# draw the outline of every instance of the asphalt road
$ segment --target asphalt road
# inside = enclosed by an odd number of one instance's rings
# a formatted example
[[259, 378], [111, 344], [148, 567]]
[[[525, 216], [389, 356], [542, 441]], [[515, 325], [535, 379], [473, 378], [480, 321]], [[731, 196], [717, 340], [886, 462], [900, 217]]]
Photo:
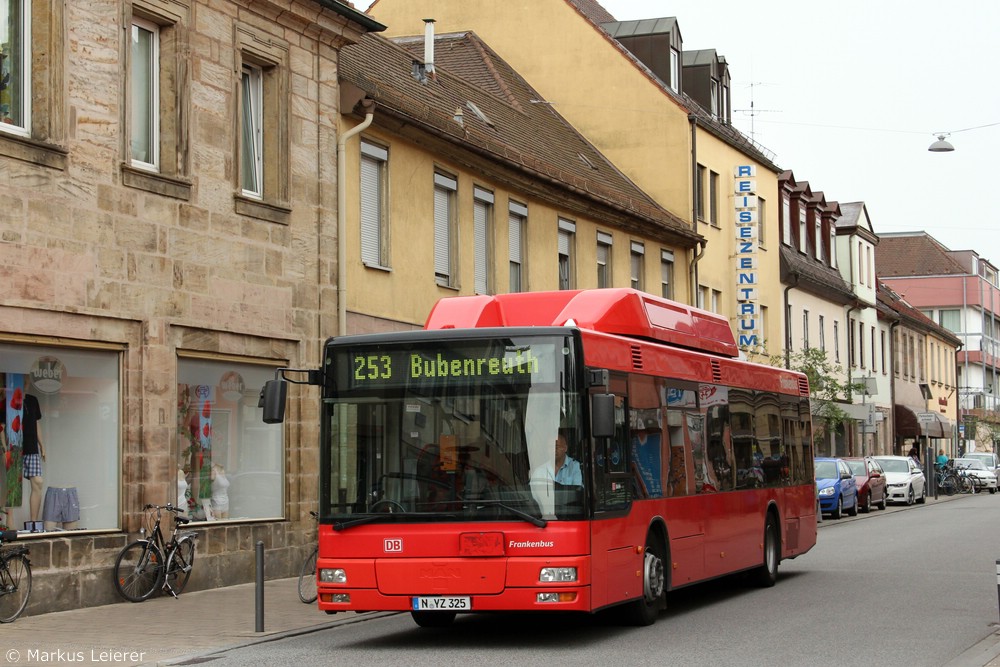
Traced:
[[995, 633], [998, 617], [996, 561], [1000, 557], [1000, 497], [982, 494], [906, 508], [897, 508], [821, 524], [818, 546], [800, 558], [782, 563], [778, 584], [769, 590], [750, 587], [738, 578], [730, 578], [671, 593], [670, 607], [651, 628], [621, 627], [610, 616], [461, 615], [449, 630], [418, 629], [407, 614], [388, 615], [282, 640], [224, 652], [212, 658], [213, 667], [294, 664], [302, 666], [336, 663], [342, 665], [547, 665], [633, 664], [644, 665], [761, 665], [876, 664], [880, 667], [939, 667], [953, 662], [975, 645]]

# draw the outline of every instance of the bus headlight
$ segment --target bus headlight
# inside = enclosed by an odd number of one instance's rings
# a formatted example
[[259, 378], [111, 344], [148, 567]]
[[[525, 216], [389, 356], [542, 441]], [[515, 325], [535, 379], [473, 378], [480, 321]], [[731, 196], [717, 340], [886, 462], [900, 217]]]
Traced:
[[346, 584], [347, 582], [346, 570], [339, 568], [332, 568], [330, 569], [324, 568], [319, 570], [319, 581], [326, 583]]
[[539, 579], [542, 582], [577, 582], [577, 567], [547, 567], [541, 569]]

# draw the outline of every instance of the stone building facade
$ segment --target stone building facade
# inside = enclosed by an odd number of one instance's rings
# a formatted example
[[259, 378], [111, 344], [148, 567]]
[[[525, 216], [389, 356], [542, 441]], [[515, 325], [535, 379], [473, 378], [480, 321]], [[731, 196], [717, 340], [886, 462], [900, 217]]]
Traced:
[[[309, 400], [292, 401], [292, 419], [283, 427], [262, 425], [256, 399], [261, 385], [278, 367], [315, 365], [321, 340], [336, 327], [336, 162], [339, 50], [382, 26], [351, 6], [331, 0], [1, 0], [4, 87], [0, 92], [0, 377], [4, 400], [1, 524], [41, 531], [21, 535], [30, 548], [36, 583], [28, 614], [108, 603], [117, 599], [111, 574], [117, 552], [140, 530], [146, 503], [175, 503], [191, 517], [200, 537], [190, 589], [252, 581], [255, 542], [264, 541], [267, 577], [292, 576], [316, 529], [308, 513], [317, 498], [317, 421]], [[30, 476], [29, 404], [40, 406], [39, 436], [45, 456], [41, 478]]]

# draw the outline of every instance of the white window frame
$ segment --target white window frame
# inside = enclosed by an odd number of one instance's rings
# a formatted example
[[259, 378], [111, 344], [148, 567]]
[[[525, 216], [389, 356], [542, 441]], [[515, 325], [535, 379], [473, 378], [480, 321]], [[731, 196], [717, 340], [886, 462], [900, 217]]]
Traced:
[[[160, 101], [159, 88], [160, 66], [159, 44], [160, 40], [160, 26], [144, 19], [133, 17], [130, 32], [130, 101], [130, 163], [134, 167], [151, 171], [160, 171]], [[142, 115], [149, 116], [145, 120], [148, 127], [146, 152], [151, 159], [146, 160], [136, 157], [139, 121]], [[148, 62], [138, 62], [136, 46], [136, 37], [139, 30], [150, 33], [150, 49]], [[141, 104], [139, 92], [137, 88], [140, 67], [148, 73], [148, 86]]]
[[457, 178], [438, 171], [434, 175], [434, 271], [437, 284], [448, 287], [456, 287], [455, 255]]
[[[264, 194], [263, 151], [263, 70], [260, 66], [244, 63], [241, 72], [241, 138], [241, 156], [240, 173], [241, 191], [244, 196], [262, 200]], [[250, 169], [249, 176], [254, 180], [248, 184], [248, 165]], [[250, 109], [245, 108], [249, 103]], [[248, 149], [252, 153], [247, 155]]]
[[634, 241], [630, 243], [630, 286], [634, 289], [642, 291], [644, 288], [644, 256], [645, 252], [644, 243]]
[[799, 211], [799, 241], [798, 248], [801, 253], [806, 254], [808, 251], [808, 238], [807, 215], [807, 211], [805, 206], [800, 204]]
[[596, 256], [597, 268], [597, 287], [602, 288], [613, 287], [612, 267], [613, 245], [613, 239], [612, 235], [605, 232], [597, 231], [597, 238]]
[[557, 246], [558, 258], [557, 269], [558, 273], [557, 278], [560, 290], [576, 288], [575, 273], [574, 248], [576, 229], [576, 223], [566, 219], [558, 218], [558, 241]]
[[508, 291], [513, 292], [527, 291], [525, 280], [524, 244], [528, 211], [527, 206], [511, 200], [508, 205], [508, 240], [509, 278]]
[[360, 147], [359, 180], [361, 261], [364, 265], [375, 268], [389, 268], [387, 207], [388, 181], [388, 149], [362, 139]]
[[673, 299], [674, 259], [674, 255], [673, 251], [663, 249], [661, 252], [661, 296], [668, 299]]
[[476, 294], [493, 294], [492, 263], [491, 259], [493, 255], [493, 224], [494, 192], [478, 187], [474, 187], [473, 205], [474, 289]]
[[787, 246], [791, 247], [793, 245], [792, 236], [792, 228], [790, 198], [786, 195], [782, 195], [782, 228], [783, 236], [782, 243]]
[[[17, 112], [21, 114], [22, 123], [9, 122], [0, 122], [0, 130], [12, 134], [27, 137], [31, 134], [32, 63], [31, 20], [31, 0], [20, 0], [21, 18], [20, 22], [21, 40], [21, 53], [17, 54], [17, 59], [22, 87]], [[14, 4], [16, 0], [8, 0], [8, 7]], [[14, 114], [7, 117], [13, 120]], [[11, 71], [11, 80], [15, 74]], [[8, 55], [7, 61], [12, 57]], [[8, 41], [10, 36], [6, 34]]]

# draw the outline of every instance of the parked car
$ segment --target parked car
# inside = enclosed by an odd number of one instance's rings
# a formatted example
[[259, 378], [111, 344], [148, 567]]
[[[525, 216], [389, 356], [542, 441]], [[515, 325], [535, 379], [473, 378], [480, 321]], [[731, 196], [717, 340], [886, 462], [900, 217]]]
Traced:
[[843, 459], [851, 470], [857, 485], [860, 511], [869, 513], [873, 504], [882, 510], [886, 509], [888, 501], [887, 484], [884, 471], [876, 460], [872, 457], [847, 457]]
[[839, 458], [815, 458], [815, 476], [820, 502], [820, 508], [823, 513], [829, 513], [833, 519], [839, 519], [845, 511], [852, 516], [856, 516], [858, 512], [858, 500], [857, 485], [850, 469], [845, 461]]
[[992, 470], [988, 469], [986, 464], [978, 458], [965, 457], [953, 459], [953, 464], [956, 469], [965, 473], [973, 480], [977, 491], [987, 490], [992, 494], [997, 493], [997, 477]]
[[904, 502], [908, 505], [925, 502], [927, 493], [926, 479], [922, 470], [912, 458], [904, 456], [878, 456], [874, 458], [884, 470], [887, 483], [889, 502]]
[[971, 452], [964, 455], [962, 458], [979, 459], [985, 464], [986, 468], [999, 477], [1000, 477], [1000, 456], [992, 452]]

